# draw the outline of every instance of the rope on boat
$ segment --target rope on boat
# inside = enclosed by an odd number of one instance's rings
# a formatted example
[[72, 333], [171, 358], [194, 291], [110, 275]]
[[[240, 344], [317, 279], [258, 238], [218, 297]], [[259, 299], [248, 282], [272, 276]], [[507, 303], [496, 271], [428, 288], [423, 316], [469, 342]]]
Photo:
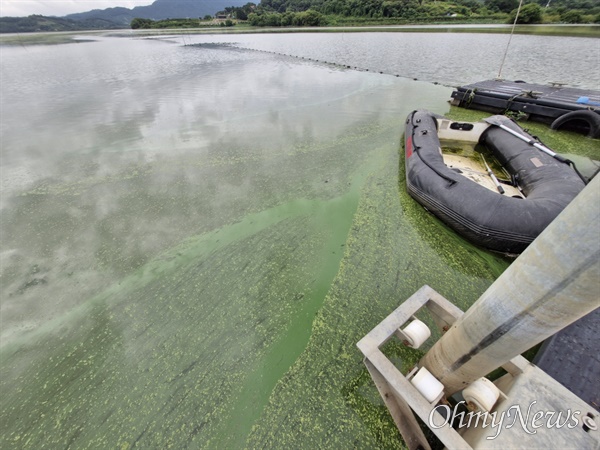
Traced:
[[508, 51], [514, 32], [520, 12], [523, 2], [523, 0], [520, 0], [516, 15], [513, 24], [508, 42], [505, 51], [500, 67], [497, 78], [501, 79], [501, 75], [503, 67]]

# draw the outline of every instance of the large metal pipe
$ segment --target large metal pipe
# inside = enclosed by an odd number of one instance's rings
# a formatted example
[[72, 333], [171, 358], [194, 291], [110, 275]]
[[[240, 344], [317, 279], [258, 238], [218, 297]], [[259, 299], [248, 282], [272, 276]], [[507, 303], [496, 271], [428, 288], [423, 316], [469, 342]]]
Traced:
[[589, 184], [487, 290], [477, 301], [436, 343], [422, 359], [420, 364], [428, 369], [445, 387], [445, 395], [450, 395], [462, 389], [475, 380], [488, 374], [514, 357], [522, 353], [598, 307], [600, 303], [600, 175]]

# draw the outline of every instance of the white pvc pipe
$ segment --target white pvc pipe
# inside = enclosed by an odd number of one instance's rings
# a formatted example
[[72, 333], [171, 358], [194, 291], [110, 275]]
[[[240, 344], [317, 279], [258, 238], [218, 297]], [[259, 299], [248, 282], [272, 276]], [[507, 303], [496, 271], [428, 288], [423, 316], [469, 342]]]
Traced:
[[422, 359], [419, 365], [428, 368], [432, 375], [445, 385], [445, 395], [452, 395], [477, 379], [484, 376], [598, 307], [600, 302], [600, 175], [591, 182], [486, 291], [477, 301], [434, 345]]

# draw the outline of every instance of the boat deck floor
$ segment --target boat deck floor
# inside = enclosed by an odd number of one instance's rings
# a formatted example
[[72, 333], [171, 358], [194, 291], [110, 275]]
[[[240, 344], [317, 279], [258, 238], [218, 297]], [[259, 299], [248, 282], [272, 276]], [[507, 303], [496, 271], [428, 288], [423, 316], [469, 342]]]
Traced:
[[[499, 193], [497, 188], [492, 179], [483, 166], [479, 164], [471, 158], [463, 156], [451, 154], [443, 154], [444, 163], [451, 169], [463, 176], [492, 191]], [[523, 198], [523, 196], [517, 188], [509, 184], [502, 183], [502, 187], [504, 190], [504, 195], [515, 197]]]
[[600, 379], [600, 356], [597, 345], [597, 332], [600, 327], [600, 307], [546, 340], [532, 362], [598, 411], [600, 411], [600, 391], [597, 386]]

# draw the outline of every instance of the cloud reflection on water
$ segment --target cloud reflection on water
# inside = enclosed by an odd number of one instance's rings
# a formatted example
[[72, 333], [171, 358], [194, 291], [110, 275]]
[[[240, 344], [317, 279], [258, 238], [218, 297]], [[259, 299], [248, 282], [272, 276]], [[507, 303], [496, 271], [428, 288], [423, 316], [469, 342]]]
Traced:
[[[47, 317], [39, 308], [39, 296], [53, 298], [53, 315], [69, 309], [188, 236], [207, 231], [297, 197], [331, 197], [344, 192], [350, 159], [342, 164], [328, 156], [328, 150], [362, 127], [402, 108], [403, 81], [260, 53], [221, 48], [179, 47], [163, 43], [108, 39], [84, 45], [70, 44], [48, 49], [50, 53], [18, 51], [6, 58], [2, 73], [13, 71], [10, 82], [2, 84], [3, 108], [12, 112], [3, 122], [3, 245], [12, 250], [4, 255], [2, 276], [5, 299], [1, 318], [4, 337], [12, 335], [25, 315], [41, 324]], [[46, 267], [45, 283], [32, 285], [31, 267]]]

